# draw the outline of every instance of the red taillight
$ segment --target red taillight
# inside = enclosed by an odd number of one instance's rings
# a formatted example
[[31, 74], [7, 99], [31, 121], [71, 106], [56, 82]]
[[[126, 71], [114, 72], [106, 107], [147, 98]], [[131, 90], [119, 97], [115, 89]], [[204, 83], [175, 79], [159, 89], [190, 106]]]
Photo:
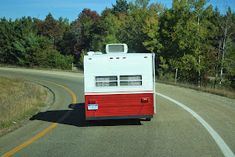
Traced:
[[149, 98], [147, 97], [143, 97], [142, 99], [141, 97], [141, 102], [144, 103], [148, 103], [149, 102]]

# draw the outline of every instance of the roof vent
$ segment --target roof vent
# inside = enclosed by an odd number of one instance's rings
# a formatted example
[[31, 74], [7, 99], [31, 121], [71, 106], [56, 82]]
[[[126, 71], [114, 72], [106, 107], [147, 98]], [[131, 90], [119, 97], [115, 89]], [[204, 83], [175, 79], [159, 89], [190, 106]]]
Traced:
[[95, 52], [94, 51], [90, 51], [86, 54], [88, 54], [88, 56], [94, 55]]
[[100, 55], [104, 53], [97, 51], [98, 52], [90, 51], [86, 54], [88, 54], [88, 56], [96, 55]]
[[107, 44], [106, 47], [106, 53], [127, 53], [128, 49], [127, 45], [125, 44], [120, 43], [118, 44]]

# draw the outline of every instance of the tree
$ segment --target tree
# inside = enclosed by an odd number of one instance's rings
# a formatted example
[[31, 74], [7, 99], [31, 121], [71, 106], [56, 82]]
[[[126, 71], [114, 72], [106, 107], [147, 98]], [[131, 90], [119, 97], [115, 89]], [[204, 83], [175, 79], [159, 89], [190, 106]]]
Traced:
[[6, 53], [8, 53], [8, 63], [14, 62], [14, 64], [23, 65], [30, 65], [30, 60], [32, 53], [30, 50], [30, 49], [33, 45], [35, 38], [37, 38], [37, 36], [35, 31], [33, 28], [33, 20], [29, 17], [23, 17], [23, 18], [15, 20], [11, 29], [11, 35], [9, 34], [10, 39], [11, 43], [10, 49], [6, 49]]
[[231, 8], [228, 8], [226, 15], [223, 18], [222, 23], [221, 27], [222, 26], [220, 30], [221, 30], [223, 34], [222, 35], [220, 41], [220, 46], [219, 48], [221, 56], [221, 60], [220, 77], [220, 84], [222, 83], [223, 79], [225, 57], [226, 54], [227, 44], [230, 37], [235, 34], [234, 31], [234, 27], [235, 25], [233, 19], [234, 21], [234, 13], [232, 13]]
[[38, 21], [37, 26], [38, 33], [41, 35], [46, 36], [50, 39], [54, 41], [55, 40], [58, 35], [59, 37], [58, 24], [57, 22], [54, 18], [50, 12], [46, 17], [44, 21]]
[[68, 30], [64, 32], [62, 39], [58, 41], [57, 45], [57, 49], [64, 55], [71, 55], [75, 57], [76, 57], [75, 48], [76, 43], [77, 45], [77, 38], [78, 38], [74, 32], [70, 29], [68, 29]]
[[98, 50], [100, 51], [104, 50], [104, 46], [107, 44], [112, 43], [118, 43], [120, 42], [119, 37], [119, 33], [121, 30], [121, 22], [118, 17], [113, 14], [110, 12], [111, 13], [103, 14], [97, 24], [97, 30], [98, 30], [94, 36], [92, 37], [94, 37], [92, 41], [92, 47], [94, 50]]
[[83, 50], [84, 50], [88, 51], [91, 48], [93, 35], [95, 34], [96, 30], [97, 22], [99, 18], [99, 16], [96, 11], [92, 11], [89, 9], [84, 9], [79, 15], [77, 19], [73, 22], [72, 22], [71, 26], [74, 33], [76, 34], [77, 38], [77, 42], [75, 46], [75, 51], [79, 53]]
[[117, 15], [118, 14], [127, 14], [129, 9], [129, 5], [126, 0], [116, 0], [116, 4], [111, 6], [114, 7], [112, 9], [112, 13]]
[[136, 0], [132, 3], [131, 4], [132, 9], [135, 8], [139, 8], [146, 9], [149, 4], [149, 1], [151, 0]]
[[8, 64], [9, 63], [14, 63], [15, 59], [11, 54], [13, 53], [12, 43], [14, 40], [14, 31], [13, 33], [14, 27], [14, 21], [13, 23], [10, 19], [9, 21], [5, 18], [1, 18], [3, 19], [0, 19], [0, 51], [0, 63]]
[[128, 44], [129, 46], [130, 51], [135, 52], [146, 52], [146, 49], [144, 45], [143, 46], [143, 41], [145, 41], [146, 36], [144, 32], [143, 33], [144, 27], [144, 25], [146, 17], [148, 14], [148, 8], [141, 5], [139, 5], [138, 0], [134, 2], [136, 3], [131, 3], [130, 6], [130, 12], [127, 17], [126, 15], [124, 26], [123, 24], [123, 31], [120, 32], [120, 40], [123, 42]]
[[143, 41], [143, 45], [145, 46], [147, 50], [153, 53], [154, 52], [160, 52], [161, 48], [162, 48], [162, 44], [160, 43], [159, 32], [159, 18], [157, 13], [157, 9], [155, 5], [151, 5], [149, 9], [148, 13], [144, 21], [144, 24], [143, 31], [146, 35], [146, 39], [147, 40]]
[[211, 49], [210, 44], [208, 39], [212, 38], [213, 32], [209, 32], [214, 30], [213, 25], [209, 19], [213, 16], [211, 6], [205, 7], [206, 2], [204, 0], [198, 1], [190, 1], [184, 0], [180, 2], [176, 0], [173, 3], [173, 8], [165, 12], [161, 21], [161, 29], [160, 34], [164, 49], [162, 50], [166, 52], [163, 56], [172, 60], [181, 61], [181, 67], [174, 67], [172, 64], [172, 69], [180, 69], [181, 73], [185, 75], [180, 79], [187, 80], [191, 80], [191, 82], [196, 83], [196, 81], [200, 87], [201, 81], [201, 76], [206, 74], [205, 69], [207, 52]]
[[68, 19], [64, 19], [61, 17], [60, 16], [59, 20], [54, 19], [54, 18], [50, 12], [43, 21], [39, 20], [36, 21], [36, 27], [38, 31], [38, 34], [41, 35], [48, 37], [51, 41], [52, 40], [55, 47], [58, 47], [58, 43], [62, 38], [65, 31], [68, 30], [69, 26], [69, 24]]
[[23, 66], [30, 66], [70, 68], [71, 62], [75, 61], [82, 69], [83, 62], [83, 56], [90, 50], [104, 51], [105, 44], [110, 43], [127, 43], [129, 48], [129, 52], [153, 52], [157, 53], [157, 75], [161, 79], [180, 81], [192, 83], [200, 85], [205, 85], [213, 82], [215, 88], [219, 82], [221, 86], [230, 86], [235, 88], [235, 21], [235, 14], [229, 7], [225, 15], [221, 14], [218, 10], [211, 5], [207, 5], [206, 0], [173, 0], [172, 4], [172, 8], [165, 8], [158, 4], [152, 3], [148, 0], [134, 0], [130, 2], [126, 0], [116, 0], [116, 3], [110, 8], [105, 8], [101, 15], [96, 12], [89, 9], [84, 9], [78, 16], [76, 20], [70, 23], [67, 18], [62, 18], [56, 19], [49, 13], [44, 20], [28, 17], [24, 17], [14, 20], [4, 18], [0, 18], [0, 64], [11, 64]]

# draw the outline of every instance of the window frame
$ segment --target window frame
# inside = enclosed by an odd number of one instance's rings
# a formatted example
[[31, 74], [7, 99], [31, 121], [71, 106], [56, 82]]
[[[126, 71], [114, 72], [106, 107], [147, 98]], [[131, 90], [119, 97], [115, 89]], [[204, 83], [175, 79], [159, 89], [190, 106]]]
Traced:
[[[136, 87], [139, 86], [143, 86], [143, 79], [142, 75], [120, 75], [119, 78], [119, 85], [122, 86], [129, 86], [134, 87], [132, 86]], [[128, 77], [132, 78], [130, 77], [135, 77], [138, 79], [130, 79]], [[130, 84], [134, 82], [139, 82], [139, 84]], [[127, 77], [128, 79], [122, 79], [122, 77]], [[123, 83], [127, 83], [128, 84], [123, 84]]]
[[[110, 75], [110, 76], [95, 76], [95, 87], [117, 87], [118, 85], [118, 76], [114, 75]], [[108, 77], [113, 77], [117, 79], [111, 79], [107, 80], [104, 78], [110, 78]], [[99, 83], [103, 84], [108, 83], [109, 85], [98, 85]], [[98, 78], [102, 78], [102, 77], [105, 79], [103, 80], [97, 80]], [[109, 84], [112, 83], [116, 83], [116, 85], [111, 85]]]
[[[110, 75], [106, 76], [95, 76], [95, 87], [99, 87], [97, 88], [104, 87], [138, 87], [143, 86], [143, 76], [141, 75]], [[108, 83], [109, 85], [97, 85], [100, 83], [102, 84]], [[115, 79], [110, 79], [106, 80], [105, 78], [110, 78], [112, 77]], [[136, 78], [138, 79], [129, 79], [132, 77]], [[110, 83], [114, 83], [116, 85], [110, 85], [110, 84]], [[101, 78], [101, 80], [96, 80], [100, 78]], [[123, 78], [123, 77], [128, 77], [124, 79]], [[139, 82], [139, 84], [135, 84], [137, 83]], [[103, 81], [102, 79], [103, 77]], [[134, 84], [131, 84], [132, 83]]]

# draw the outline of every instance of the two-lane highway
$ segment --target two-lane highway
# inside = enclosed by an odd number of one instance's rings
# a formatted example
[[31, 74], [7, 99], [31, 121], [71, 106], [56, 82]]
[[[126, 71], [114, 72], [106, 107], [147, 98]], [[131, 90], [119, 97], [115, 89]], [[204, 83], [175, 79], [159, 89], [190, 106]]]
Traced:
[[[84, 101], [83, 94], [83, 75], [78, 73], [58, 72], [54, 72], [38, 70], [12, 69], [0, 68], [0, 76], [19, 77], [38, 82], [47, 86], [55, 93], [55, 103], [49, 108], [33, 116], [28, 124], [0, 138], [0, 156], [10, 152], [15, 156], [111, 156], [158, 156], [162, 157], [175, 156], [210, 156], [215, 157], [224, 155], [220, 148], [211, 135], [198, 120], [182, 108], [174, 103], [160, 96], [157, 97], [157, 114], [151, 121], [127, 120], [108, 121], [86, 122], [83, 117], [84, 113], [83, 105]], [[186, 105], [202, 117], [220, 136], [228, 146], [231, 151], [235, 153], [235, 100], [209, 94], [188, 89], [161, 84], [157, 84], [157, 92], [164, 94]], [[18, 147], [30, 140], [33, 140], [24, 147]], [[51, 127], [43, 136], [38, 136], [44, 131]], [[78, 98], [76, 104], [71, 104], [75, 99], [74, 97]], [[31, 139], [36, 136], [40, 138]]]

